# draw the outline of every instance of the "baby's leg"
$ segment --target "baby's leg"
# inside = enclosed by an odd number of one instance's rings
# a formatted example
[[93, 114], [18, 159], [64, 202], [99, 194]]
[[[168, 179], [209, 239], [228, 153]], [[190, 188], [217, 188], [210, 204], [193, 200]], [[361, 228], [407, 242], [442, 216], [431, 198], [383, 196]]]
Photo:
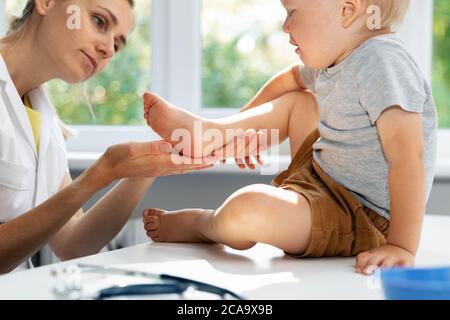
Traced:
[[[248, 129], [267, 130], [269, 146], [275, 143], [282, 143], [288, 136], [291, 140], [291, 150], [294, 155], [298, 148], [309, 133], [317, 127], [318, 113], [315, 97], [306, 91], [287, 93], [271, 102], [220, 120], [208, 120], [197, 116], [169, 103], [156, 95], [149, 93], [144, 94], [145, 116], [147, 122], [162, 138], [175, 144], [180, 141], [173, 141], [172, 133], [178, 129], [184, 129], [190, 133], [191, 139], [196, 139], [195, 144], [201, 148], [200, 155], [208, 155], [214, 150], [220, 149], [231, 141], [226, 141], [227, 135], [227, 130], [244, 131]], [[202, 136], [196, 136], [195, 128], [200, 126], [203, 130], [216, 129], [225, 139], [216, 145], [210, 141], [203, 141]], [[271, 140], [270, 129], [278, 129], [278, 141]], [[195, 151], [193, 147], [186, 155], [193, 155]]]
[[244, 188], [236, 192], [227, 199], [217, 211], [194, 209], [171, 212], [166, 212], [156, 209], [149, 209], [144, 212], [144, 221], [148, 236], [158, 242], [213, 242], [222, 243], [236, 249], [244, 250], [250, 248], [258, 242], [273, 245], [288, 253], [301, 254], [306, 250], [311, 236], [311, 211], [308, 201], [302, 196], [294, 192], [281, 189], [266, 185], [252, 185]]

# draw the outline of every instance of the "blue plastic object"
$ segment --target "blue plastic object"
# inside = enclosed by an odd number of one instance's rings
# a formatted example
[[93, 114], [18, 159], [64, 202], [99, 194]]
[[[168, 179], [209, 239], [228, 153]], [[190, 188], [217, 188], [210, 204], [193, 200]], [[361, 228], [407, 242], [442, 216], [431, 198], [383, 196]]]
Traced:
[[450, 267], [441, 267], [439, 268], [402, 268], [386, 270], [381, 271], [380, 276], [385, 298], [389, 300], [450, 300]]

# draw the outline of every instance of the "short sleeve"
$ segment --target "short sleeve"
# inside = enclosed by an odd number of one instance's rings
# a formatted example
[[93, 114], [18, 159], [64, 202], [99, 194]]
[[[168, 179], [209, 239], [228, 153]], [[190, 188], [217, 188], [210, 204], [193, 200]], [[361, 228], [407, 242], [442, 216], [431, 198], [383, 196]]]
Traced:
[[366, 47], [359, 63], [361, 67], [357, 72], [357, 82], [359, 99], [362, 106], [368, 114], [372, 125], [375, 125], [381, 114], [387, 109], [393, 106], [398, 106], [406, 111], [418, 113], [423, 113], [427, 95], [425, 89], [425, 81], [419, 68], [412, 58], [402, 46], [394, 43], [376, 43], [379, 45]]
[[313, 92], [316, 92], [316, 81], [318, 77], [319, 71], [320, 70], [310, 68], [304, 65], [300, 65], [300, 74], [303, 81], [306, 87]]

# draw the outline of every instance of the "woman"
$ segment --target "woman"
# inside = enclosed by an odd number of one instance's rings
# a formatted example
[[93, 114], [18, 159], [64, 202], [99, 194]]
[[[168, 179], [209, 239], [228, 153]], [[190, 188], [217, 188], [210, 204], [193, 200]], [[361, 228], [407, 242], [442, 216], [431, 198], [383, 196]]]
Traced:
[[[41, 86], [49, 80], [58, 78], [70, 83], [83, 82], [104, 70], [113, 56], [125, 46], [127, 37], [133, 26], [133, 0], [29, 0], [21, 18], [14, 21], [6, 38], [0, 39], [0, 273], [26, 268], [26, 260], [47, 243], [59, 258], [65, 260], [96, 253], [108, 243], [121, 229], [128, 219], [155, 177], [182, 173], [211, 166], [206, 158], [201, 164], [175, 166], [172, 161], [171, 145], [165, 142], [131, 143], [112, 146], [102, 155], [98, 161], [74, 181], [70, 178], [62, 132], [55, 121], [56, 115]], [[85, 202], [98, 191], [117, 179], [123, 179], [85, 215], [80, 208]], [[73, 4], [80, 9], [80, 28], [68, 28], [68, 8]]]

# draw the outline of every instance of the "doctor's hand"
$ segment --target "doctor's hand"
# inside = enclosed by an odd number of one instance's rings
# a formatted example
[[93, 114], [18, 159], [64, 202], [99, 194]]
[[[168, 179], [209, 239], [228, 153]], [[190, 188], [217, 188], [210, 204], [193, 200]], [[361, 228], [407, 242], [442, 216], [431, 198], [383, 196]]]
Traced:
[[212, 167], [217, 158], [213, 157], [208, 158], [196, 159], [185, 157], [172, 153], [172, 148], [171, 144], [163, 141], [156, 141], [152, 142], [135, 142], [120, 144], [109, 147], [106, 151], [94, 166], [98, 171], [107, 184], [117, 179], [126, 178], [146, 178], [182, 174], [196, 170], [202, 170]]

